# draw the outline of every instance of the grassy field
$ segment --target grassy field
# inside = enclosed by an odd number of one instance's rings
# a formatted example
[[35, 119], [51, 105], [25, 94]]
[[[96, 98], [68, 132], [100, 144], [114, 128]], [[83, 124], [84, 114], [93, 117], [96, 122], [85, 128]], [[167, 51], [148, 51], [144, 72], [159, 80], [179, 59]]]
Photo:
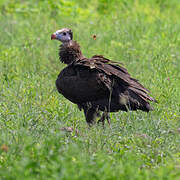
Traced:
[[[0, 0], [0, 7], [0, 91], [0, 178], [5, 180], [12, 179], [88, 179], [124, 179], [128, 180], [135, 179], [159, 179], [180, 179], [180, 5], [179, 0], [117, 0], [112, 1], [106, 0], [73, 1], [69, 0], [46, 0], [42, 1], [32, 0]], [[78, 110], [77, 106], [71, 103], [58, 93], [55, 87], [55, 81], [58, 74], [65, 65], [60, 63], [58, 57], [58, 41], [50, 41], [51, 34], [62, 27], [68, 27], [73, 30], [75, 39], [80, 43], [83, 54], [89, 57], [95, 54], [103, 54], [104, 56], [123, 63], [132, 76], [136, 78], [151, 91], [151, 95], [157, 99], [159, 103], [151, 105], [156, 109], [149, 114], [142, 112], [120, 112], [111, 114], [112, 130], [106, 125], [105, 130], [100, 126], [88, 127], [85, 121], [83, 113]], [[71, 126], [75, 129], [71, 132], [65, 132], [60, 129]], [[93, 41], [92, 34], [97, 34], [97, 39]]]

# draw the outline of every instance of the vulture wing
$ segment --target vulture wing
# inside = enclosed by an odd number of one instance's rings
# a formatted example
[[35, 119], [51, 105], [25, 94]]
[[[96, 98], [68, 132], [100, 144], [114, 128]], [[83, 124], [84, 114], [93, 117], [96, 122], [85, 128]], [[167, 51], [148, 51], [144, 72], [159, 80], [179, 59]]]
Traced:
[[82, 104], [88, 102], [95, 101], [98, 99], [104, 98], [104, 97], [108, 96], [109, 92], [108, 88], [108, 83], [110, 83], [110, 79], [106, 78], [106, 75], [97, 71], [94, 67], [94, 69], [91, 69], [89, 65], [78, 63], [79, 64], [74, 63], [70, 65], [69, 65], [61, 71], [56, 81], [56, 86], [59, 92], [72, 102], [78, 104]]
[[[134, 110], [139, 109], [147, 111], [152, 110], [152, 109], [149, 104], [149, 101], [157, 101], [148, 95], [149, 91], [135, 79], [130, 76], [130, 75], [124, 67], [120, 66], [120, 63], [117, 63], [110, 60], [100, 55], [96, 55], [89, 59], [85, 58], [84, 58], [75, 62], [73, 66], [80, 67], [86, 67], [90, 71], [94, 71], [98, 74], [101, 74], [99, 81], [110, 91], [108, 92], [112, 91], [112, 98], [118, 99], [123, 96], [125, 96], [128, 98], [128, 102], [130, 102], [130, 109]], [[119, 106], [119, 109], [118, 109], [117, 105], [115, 105], [113, 109], [110, 111], [117, 111], [117, 110], [122, 109], [126, 109]], [[106, 99], [108, 99], [109, 95], [107, 97], [107, 91], [106, 93]], [[119, 101], [115, 100], [116, 103], [119, 104]], [[97, 102], [99, 98], [96, 98]], [[101, 94], [99, 91], [99, 95]], [[108, 102], [106, 102], [107, 106]], [[91, 79], [90, 75], [89, 78]]]

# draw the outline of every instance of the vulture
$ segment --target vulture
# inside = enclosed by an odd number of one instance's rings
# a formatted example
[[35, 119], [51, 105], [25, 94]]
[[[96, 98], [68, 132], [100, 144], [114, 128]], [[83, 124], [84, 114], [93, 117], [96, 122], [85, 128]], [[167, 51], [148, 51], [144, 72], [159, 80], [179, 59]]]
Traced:
[[[150, 102], [156, 101], [155, 99], [148, 95], [149, 91], [141, 84], [136, 79], [132, 78], [126, 69], [119, 63], [110, 60], [101, 55], [95, 55], [90, 58], [86, 58], [82, 53], [79, 44], [73, 40], [73, 33], [71, 29], [67, 28], [64, 28], [57, 31], [51, 35], [51, 40], [57, 40], [63, 42], [60, 46], [59, 53], [59, 57], [61, 62], [67, 64], [67, 65], [60, 73], [57, 78], [56, 83], [57, 90], [61, 94], [66, 98], [73, 103], [77, 104], [80, 110], [83, 109], [86, 121], [90, 126], [96, 122], [96, 118], [100, 117], [98, 122], [102, 122], [104, 126], [105, 119], [110, 124], [109, 112], [126, 111], [133, 111], [140, 110], [148, 112], [154, 109], [150, 106]], [[100, 113], [102, 110], [102, 114]]]

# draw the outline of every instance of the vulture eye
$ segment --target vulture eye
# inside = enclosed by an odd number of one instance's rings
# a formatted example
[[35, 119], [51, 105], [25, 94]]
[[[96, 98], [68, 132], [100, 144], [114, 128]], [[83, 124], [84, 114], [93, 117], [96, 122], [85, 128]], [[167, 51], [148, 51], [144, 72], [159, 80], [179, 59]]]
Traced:
[[63, 35], [66, 35], [66, 32], [63, 32]]

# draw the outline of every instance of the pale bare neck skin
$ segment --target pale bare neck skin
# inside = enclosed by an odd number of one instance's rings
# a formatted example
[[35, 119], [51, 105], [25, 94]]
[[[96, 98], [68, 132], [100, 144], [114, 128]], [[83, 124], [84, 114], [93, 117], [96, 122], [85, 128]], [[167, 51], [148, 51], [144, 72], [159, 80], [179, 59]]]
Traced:
[[68, 41], [62, 42], [62, 46], [67, 47], [73, 46], [72, 45], [72, 41], [74, 40], [72, 40]]

